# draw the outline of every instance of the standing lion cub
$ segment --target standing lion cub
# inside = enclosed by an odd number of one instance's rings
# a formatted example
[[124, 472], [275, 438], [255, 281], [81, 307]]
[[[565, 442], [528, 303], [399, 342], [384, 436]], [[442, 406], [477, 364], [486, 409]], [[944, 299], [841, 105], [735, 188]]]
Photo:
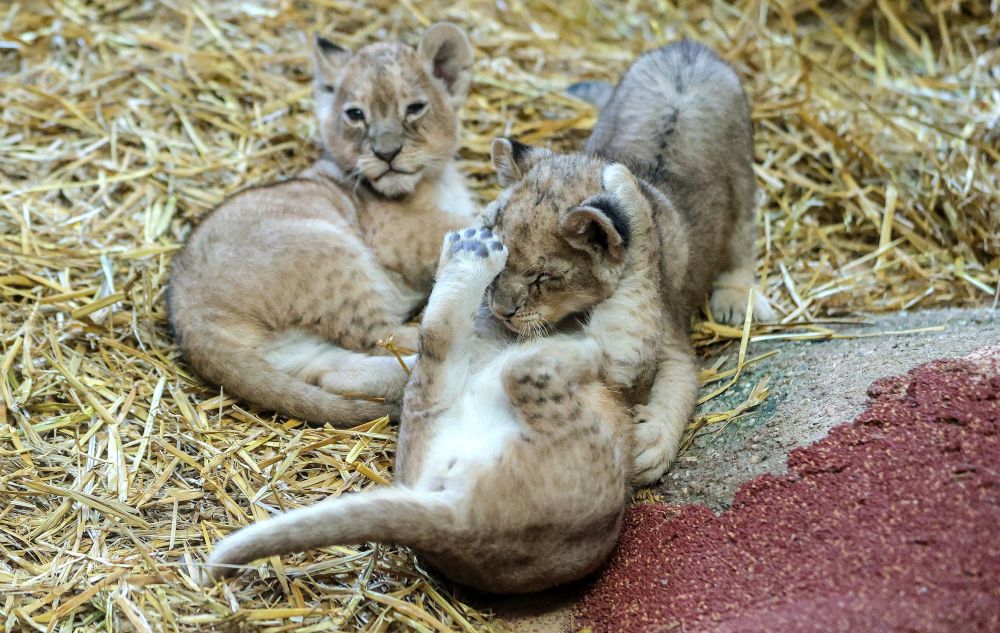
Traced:
[[[525, 336], [582, 327], [601, 346], [605, 359], [601, 377], [636, 409], [634, 483], [645, 486], [659, 478], [674, 459], [697, 393], [697, 368], [686, 333], [693, 313], [709, 296], [714, 316], [729, 323], [742, 322], [754, 278], [753, 237], [754, 183], [750, 110], [738, 77], [713, 51], [685, 40], [647, 53], [634, 62], [606, 100], [585, 154], [558, 155], [502, 138], [493, 142], [493, 160], [504, 189], [487, 211], [487, 224], [510, 248], [506, 267], [491, 284], [488, 295], [493, 314], [511, 330]], [[754, 313], [766, 320], [773, 317], [769, 306], [760, 295]], [[597, 310], [597, 306], [618, 305], [619, 311]]]
[[221, 204], [193, 233], [174, 263], [168, 301], [170, 317], [181, 350], [198, 373], [231, 393], [264, 408], [313, 421], [350, 425], [397, 412], [407, 376], [397, 360], [378, 345], [393, 336], [398, 345], [415, 350], [417, 328], [403, 324], [417, 312], [430, 293], [440, 242], [447, 231], [470, 224], [477, 210], [452, 160], [458, 146], [460, 126], [456, 112], [467, 95], [473, 51], [464, 33], [453, 24], [441, 23], [428, 28], [417, 49], [398, 43], [376, 43], [353, 54], [320, 37], [315, 41], [315, 107], [325, 154], [316, 164], [290, 180], [244, 190]]

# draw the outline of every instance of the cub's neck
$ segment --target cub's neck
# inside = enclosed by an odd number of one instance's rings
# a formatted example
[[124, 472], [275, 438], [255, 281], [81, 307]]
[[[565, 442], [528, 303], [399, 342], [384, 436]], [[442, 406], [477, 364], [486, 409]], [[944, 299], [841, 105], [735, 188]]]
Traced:
[[367, 186], [347, 177], [332, 159], [323, 157], [301, 175], [328, 184], [343, 203], [338, 205], [356, 227], [358, 235], [372, 250], [382, 268], [395, 275], [400, 287], [419, 292], [425, 296], [429, 294], [443, 237], [448, 231], [460, 229], [475, 223], [479, 210], [453, 160], [432, 177], [422, 179], [411, 193], [397, 198], [387, 198], [373, 191]]

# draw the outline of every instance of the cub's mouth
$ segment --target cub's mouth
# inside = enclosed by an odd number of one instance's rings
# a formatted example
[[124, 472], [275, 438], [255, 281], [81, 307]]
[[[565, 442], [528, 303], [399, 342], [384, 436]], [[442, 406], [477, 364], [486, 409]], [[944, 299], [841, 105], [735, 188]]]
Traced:
[[491, 309], [493, 316], [512, 332], [526, 338], [538, 337], [558, 333], [568, 333], [576, 331], [585, 326], [590, 319], [590, 310], [574, 312], [564, 315], [557, 321], [548, 320], [539, 312], [527, 313], [523, 315], [519, 313], [508, 317], [501, 316]]
[[409, 171], [391, 167], [389, 167], [378, 175], [371, 179], [374, 183], [380, 180], [384, 177], [392, 175], [410, 176], [418, 174], [418, 170]]
[[381, 195], [390, 198], [396, 198], [408, 195], [414, 191], [422, 176], [420, 170], [412, 171], [405, 171], [389, 168], [373, 177], [365, 177], [369, 186]]
[[518, 314], [513, 317], [504, 317], [498, 316], [494, 311], [494, 316], [503, 323], [508, 330], [523, 337], [529, 338], [546, 335], [552, 329], [549, 323], [538, 313]]

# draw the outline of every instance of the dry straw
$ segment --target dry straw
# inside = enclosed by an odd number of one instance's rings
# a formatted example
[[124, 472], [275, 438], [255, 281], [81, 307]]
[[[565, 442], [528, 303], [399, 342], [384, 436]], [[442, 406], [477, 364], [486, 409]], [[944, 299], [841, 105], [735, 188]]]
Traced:
[[[681, 2], [371, 1], [17, 0], [0, 4], [0, 557], [0, 628], [6, 631], [200, 631], [453, 630], [497, 626], [453, 589], [425, 573], [409, 553], [394, 547], [337, 547], [259, 565], [239, 580], [206, 592], [192, 584], [191, 574], [211, 543], [238, 525], [339, 494], [391, 481], [395, 429], [384, 419], [342, 432], [258, 414], [197, 381], [179, 360], [165, 321], [163, 294], [171, 257], [192, 225], [214, 205], [239, 188], [289, 175], [314, 158], [306, 32], [317, 28], [346, 46], [399, 35], [410, 41], [431, 20], [450, 19], [467, 27], [479, 52], [461, 157], [485, 199], [495, 190], [487, 160], [488, 141], [499, 133], [560, 147], [579, 147], [595, 120], [593, 109], [559, 93], [573, 79], [614, 78], [637, 52], [686, 35], [718, 47], [745, 79], [754, 102], [763, 241], [761, 271], [782, 323], [743, 330], [705, 322], [695, 327], [695, 341], [708, 355], [730, 346], [739, 350], [736, 368], [708, 360], [706, 396], [745, 377], [755, 337], [832, 337], [821, 320], [856, 311], [996, 303], [1000, 262], [1000, 64], [998, 0], [929, 0]], [[729, 421], [768, 396], [764, 383], [736, 410], [701, 416], [692, 427]]]

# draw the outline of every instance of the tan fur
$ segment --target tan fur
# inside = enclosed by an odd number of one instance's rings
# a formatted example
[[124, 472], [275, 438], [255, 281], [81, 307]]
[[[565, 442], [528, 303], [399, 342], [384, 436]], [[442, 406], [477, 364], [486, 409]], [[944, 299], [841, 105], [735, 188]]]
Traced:
[[[521, 336], [582, 328], [599, 341], [608, 360], [603, 377], [629, 405], [636, 405], [636, 449], [634, 483], [648, 484], [660, 477], [674, 457], [694, 403], [697, 386], [696, 367], [686, 333], [692, 312], [706, 300], [714, 280], [727, 285], [716, 292], [711, 303], [717, 317], [732, 322], [742, 319], [753, 278], [753, 206], [752, 135], [747, 100], [734, 73], [709, 50], [687, 41], [647, 53], [630, 67], [603, 110], [585, 154], [561, 155], [500, 139], [493, 143], [493, 160], [505, 189], [487, 211], [487, 224], [511, 247], [508, 265], [490, 287], [491, 311]], [[757, 314], [769, 310], [763, 301]]]
[[265, 408], [314, 421], [350, 425], [398, 411], [406, 374], [378, 343], [391, 337], [402, 347], [416, 349], [416, 327], [404, 325], [430, 293], [441, 237], [449, 230], [468, 224], [476, 211], [452, 160], [459, 141], [458, 107], [465, 98], [472, 51], [463, 33], [451, 24], [439, 24], [429, 28], [418, 50], [399, 43], [375, 43], [352, 54], [321, 38], [316, 39], [315, 101], [325, 156], [301, 175], [286, 181], [242, 191], [223, 203], [195, 230], [174, 263], [168, 305], [180, 348], [198, 373], [231, 393]]
[[452, 579], [489, 592], [529, 592], [572, 581], [593, 572], [613, 549], [621, 525], [631, 464], [631, 425], [629, 416], [604, 385], [596, 370], [604, 362], [597, 342], [581, 333], [518, 343], [484, 311], [479, 310], [486, 287], [503, 267], [508, 252], [488, 232], [471, 229], [444, 241], [441, 269], [421, 325], [420, 357], [406, 392], [399, 441], [396, 484], [391, 487], [342, 497], [294, 511], [239, 531], [216, 546], [208, 563], [212, 578], [232, 574], [236, 566], [262, 557], [330, 545], [374, 540], [413, 546], [431, 564]]

